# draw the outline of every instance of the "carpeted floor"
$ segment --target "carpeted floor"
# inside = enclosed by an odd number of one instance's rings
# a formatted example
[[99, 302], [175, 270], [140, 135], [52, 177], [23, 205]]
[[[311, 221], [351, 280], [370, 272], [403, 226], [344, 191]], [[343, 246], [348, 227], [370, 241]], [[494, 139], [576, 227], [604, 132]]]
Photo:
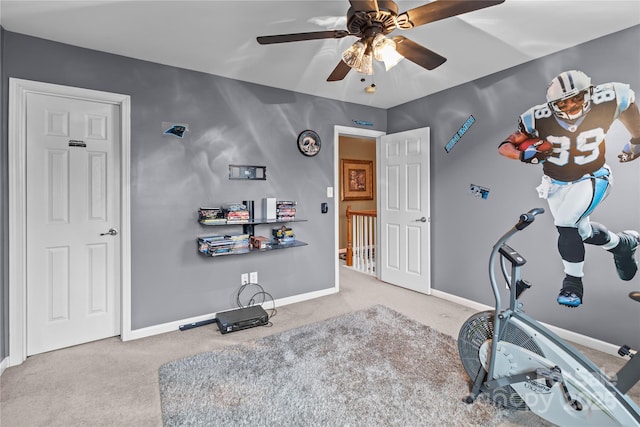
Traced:
[[[163, 425], [159, 388], [159, 368], [169, 362], [206, 352], [221, 350], [351, 313], [381, 304], [419, 323], [450, 337], [457, 337], [461, 325], [476, 311], [435, 297], [420, 294], [383, 283], [370, 276], [340, 267], [340, 292], [324, 297], [279, 307], [270, 327], [251, 328], [244, 331], [222, 335], [214, 324], [185, 331], [177, 331], [125, 342], [116, 337], [32, 356], [20, 365], [7, 368], [0, 377], [0, 425], [13, 427], [54, 426], [74, 427], [116, 426], [157, 427]], [[621, 358], [580, 347], [605, 372], [614, 374], [625, 360]], [[514, 412], [500, 427], [538, 427], [548, 424], [529, 412]], [[434, 367], [415, 364], [416, 372], [428, 374], [435, 372]], [[640, 402], [640, 386], [635, 386], [629, 394], [636, 402]], [[461, 388], [459, 395], [464, 396], [470, 387], [466, 382]], [[387, 397], [381, 397], [379, 404], [383, 408]], [[268, 390], [279, 389], [276, 384], [269, 384]], [[457, 350], [453, 349], [450, 357], [457, 356]], [[262, 284], [268, 292], [268, 284]]]
[[221, 350], [196, 355], [165, 364], [158, 371], [164, 426], [372, 426], [433, 426], [450, 425], [483, 426], [500, 425], [510, 412], [493, 406], [482, 398], [471, 405], [461, 402], [468, 387], [468, 379], [459, 359], [455, 340], [379, 304], [373, 307]]

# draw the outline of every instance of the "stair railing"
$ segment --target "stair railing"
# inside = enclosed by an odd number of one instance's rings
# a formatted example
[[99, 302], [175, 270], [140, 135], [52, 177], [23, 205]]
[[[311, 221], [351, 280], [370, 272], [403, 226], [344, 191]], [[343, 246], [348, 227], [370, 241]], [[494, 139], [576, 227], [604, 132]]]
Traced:
[[364, 210], [356, 211], [347, 206], [346, 214], [347, 218], [347, 238], [346, 265], [364, 273], [375, 275], [375, 233], [377, 212], [374, 210]]

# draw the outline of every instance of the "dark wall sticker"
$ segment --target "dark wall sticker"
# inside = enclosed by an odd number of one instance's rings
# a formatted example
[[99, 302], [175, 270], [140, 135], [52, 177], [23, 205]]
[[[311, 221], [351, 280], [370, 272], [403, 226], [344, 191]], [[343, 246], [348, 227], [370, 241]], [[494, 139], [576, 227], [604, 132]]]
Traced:
[[169, 122], [163, 122], [162, 125], [163, 135], [167, 135], [174, 136], [180, 138], [184, 138], [186, 132], [188, 132], [188, 124], [177, 124]]

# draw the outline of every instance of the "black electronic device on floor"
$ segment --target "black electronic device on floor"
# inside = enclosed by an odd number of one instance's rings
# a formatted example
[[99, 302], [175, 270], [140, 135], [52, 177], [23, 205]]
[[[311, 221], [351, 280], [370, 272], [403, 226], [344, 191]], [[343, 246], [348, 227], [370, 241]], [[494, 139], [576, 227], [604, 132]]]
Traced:
[[265, 310], [259, 305], [246, 307], [218, 313], [216, 317], [216, 322], [221, 333], [224, 334], [258, 326], [265, 326], [268, 322], [268, 316]]

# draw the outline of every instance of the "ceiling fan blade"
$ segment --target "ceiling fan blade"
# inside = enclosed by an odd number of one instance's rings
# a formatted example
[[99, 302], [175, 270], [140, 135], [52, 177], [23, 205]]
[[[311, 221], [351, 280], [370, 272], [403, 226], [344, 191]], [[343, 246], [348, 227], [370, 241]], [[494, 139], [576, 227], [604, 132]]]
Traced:
[[329, 31], [310, 32], [276, 35], [256, 37], [259, 44], [270, 44], [309, 40], [334, 38], [335, 39], [341, 38], [349, 35], [349, 32], [345, 30], [327, 30]]
[[399, 26], [404, 29], [411, 28], [465, 13], [504, 3], [505, 0], [490, 1], [478, 0], [437, 0], [409, 10], [398, 16], [400, 22]]
[[392, 38], [396, 45], [396, 51], [405, 58], [429, 70], [432, 70], [443, 64], [447, 60], [444, 57], [405, 37], [401, 36], [396, 36]]
[[331, 82], [332, 81], [339, 81], [343, 79], [344, 79], [351, 69], [352, 68], [348, 65], [342, 60], [341, 59], [339, 63], [338, 64], [327, 79], [327, 81]]
[[377, 0], [349, 0], [350, 4], [354, 11], [362, 11], [366, 12], [379, 10]]

